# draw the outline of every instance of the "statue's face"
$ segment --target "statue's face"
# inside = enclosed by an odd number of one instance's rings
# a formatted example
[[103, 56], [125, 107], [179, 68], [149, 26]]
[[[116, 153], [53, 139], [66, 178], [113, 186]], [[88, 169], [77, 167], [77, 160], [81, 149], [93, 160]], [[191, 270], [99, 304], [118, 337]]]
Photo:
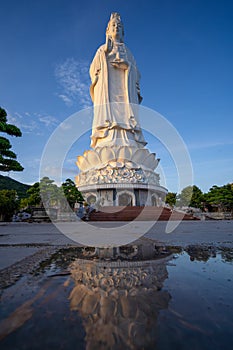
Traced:
[[108, 30], [108, 34], [114, 39], [123, 39], [123, 26], [121, 22], [114, 19], [110, 21]]

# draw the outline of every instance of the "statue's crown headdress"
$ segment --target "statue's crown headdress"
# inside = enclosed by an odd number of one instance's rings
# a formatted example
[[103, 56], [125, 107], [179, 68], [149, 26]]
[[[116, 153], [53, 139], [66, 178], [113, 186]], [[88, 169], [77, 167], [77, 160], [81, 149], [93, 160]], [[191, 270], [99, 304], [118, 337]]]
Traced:
[[112, 20], [117, 20], [115, 21], [121, 22], [122, 28], [122, 33], [124, 37], [124, 28], [123, 24], [121, 20], [120, 14], [116, 12], [112, 13], [111, 14], [110, 19], [107, 26], [106, 33], [108, 32], [110, 24]]
[[115, 12], [113, 13], [111, 13], [110, 21], [114, 19], [115, 19], [121, 22], [121, 18], [119, 13]]

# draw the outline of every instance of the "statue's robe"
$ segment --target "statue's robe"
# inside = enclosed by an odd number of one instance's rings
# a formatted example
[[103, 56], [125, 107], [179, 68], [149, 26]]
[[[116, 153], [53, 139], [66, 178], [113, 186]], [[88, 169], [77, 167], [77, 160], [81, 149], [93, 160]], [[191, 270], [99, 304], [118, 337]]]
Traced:
[[[92, 129], [91, 144], [92, 148], [107, 146], [125, 146], [144, 147], [146, 143], [142, 134], [138, 118], [139, 90], [139, 84], [140, 74], [137, 68], [135, 60], [128, 48], [122, 43], [113, 46], [113, 50], [109, 53], [105, 53], [105, 44], [98, 49], [90, 67], [90, 75], [92, 82], [91, 93], [94, 104], [94, 116]], [[113, 67], [111, 63], [116, 57], [117, 50], [120, 50], [120, 57], [128, 63], [128, 69], [123, 69]]]

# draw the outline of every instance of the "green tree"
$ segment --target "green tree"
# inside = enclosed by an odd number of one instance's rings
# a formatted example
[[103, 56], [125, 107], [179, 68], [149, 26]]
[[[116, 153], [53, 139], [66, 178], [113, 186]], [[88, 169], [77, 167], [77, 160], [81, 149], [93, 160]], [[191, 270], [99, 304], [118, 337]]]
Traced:
[[193, 187], [193, 191], [190, 204], [191, 207], [200, 208], [204, 207], [203, 206], [203, 203], [204, 197], [203, 193], [200, 188], [198, 188], [195, 184]]
[[27, 192], [28, 197], [22, 200], [20, 205], [23, 209], [27, 206], [43, 206], [43, 205], [47, 207], [53, 206], [59, 204], [59, 202], [62, 196], [61, 195], [61, 190], [55, 183], [54, 185], [54, 180], [52, 180], [48, 177], [43, 177], [40, 181], [35, 183], [31, 186]]
[[171, 207], [175, 205], [176, 203], [177, 197], [177, 193], [169, 192], [168, 192], [166, 196], [165, 202], [171, 206]]
[[[17, 157], [15, 153], [11, 150], [12, 146], [7, 138], [0, 136], [0, 171], [8, 172], [11, 171], [21, 171], [24, 169], [16, 159]], [[13, 125], [7, 123], [7, 115], [6, 111], [2, 108], [0, 106], [0, 132], [5, 133], [11, 136], [21, 137], [22, 135], [20, 129]]]
[[192, 207], [201, 208], [203, 204], [203, 194], [201, 190], [195, 185], [191, 186], [188, 186], [184, 188], [178, 196], [178, 202], [180, 206], [188, 206]]
[[14, 213], [18, 208], [18, 205], [17, 194], [15, 190], [0, 190], [0, 220], [6, 221], [10, 221]]
[[36, 182], [26, 191], [27, 197], [20, 200], [20, 208], [23, 209], [28, 209], [28, 207], [36, 206], [40, 206], [40, 208], [42, 204], [42, 200], [40, 194], [40, 186], [39, 182]]
[[228, 185], [219, 186], [213, 185], [210, 189], [207, 194], [204, 195], [205, 202], [213, 207], [217, 207], [219, 211], [233, 211], [233, 184], [226, 184]]
[[61, 190], [55, 183], [54, 185], [54, 180], [52, 180], [48, 177], [43, 177], [40, 181], [39, 187], [40, 189], [40, 195], [43, 202], [43, 205], [46, 207], [55, 206], [59, 204], [62, 196], [61, 195]]
[[67, 180], [63, 183], [62, 184], [62, 189], [67, 200], [71, 208], [74, 208], [75, 203], [84, 201], [83, 197], [80, 191], [79, 192], [74, 182], [70, 179], [65, 179]]
[[[40, 194], [40, 186], [39, 182], [37, 182], [33, 184], [27, 192], [28, 198], [26, 198], [28, 206], [34, 206], [41, 205], [42, 201]], [[26, 201], [24, 203], [25, 206], [26, 202]]]
[[63, 186], [59, 187], [48, 177], [43, 177], [40, 181], [33, 184], [27, 192], [28, 197], [21, 200], [20, 204], [21, 208], [25, 208], [28, 206], [42, 206], [42, 203], [46, 207], [61, 206], [64, 210], [67, 206], [67, 202], [63, 200], [65, 196], [70, 206], [73, 208], [76, 202], [84, 201], [81, 192], [76, 188], [75, 184], [71, 179], [67, 179], [62, 185]]

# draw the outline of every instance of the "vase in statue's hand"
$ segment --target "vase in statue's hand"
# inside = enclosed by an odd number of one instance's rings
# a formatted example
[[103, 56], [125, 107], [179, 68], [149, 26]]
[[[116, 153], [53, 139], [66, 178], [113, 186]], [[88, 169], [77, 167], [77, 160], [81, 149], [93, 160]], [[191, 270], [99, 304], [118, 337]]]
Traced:
[[119, 53], [117, 53], [115, 58], [111, 63], [112, 66], [116, 68], [125, 70], [128, 69], [129, 64], [128, 63], [128, 62], [121, 58], [120, 59]]

